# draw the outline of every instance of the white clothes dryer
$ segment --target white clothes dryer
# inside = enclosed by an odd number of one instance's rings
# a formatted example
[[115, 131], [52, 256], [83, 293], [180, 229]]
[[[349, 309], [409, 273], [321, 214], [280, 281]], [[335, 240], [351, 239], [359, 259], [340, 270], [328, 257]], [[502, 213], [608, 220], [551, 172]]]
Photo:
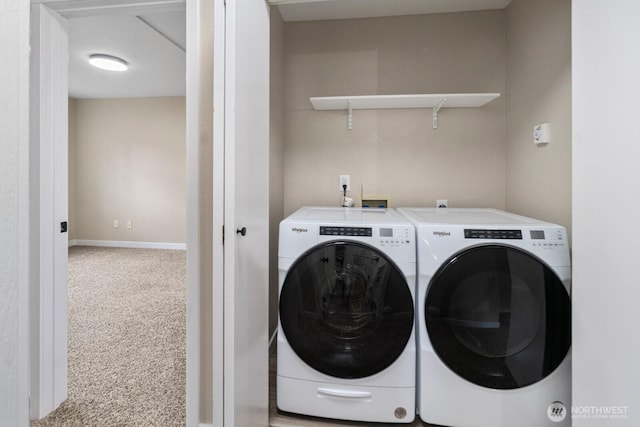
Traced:
[[277, 405], [280, 410], [307, 415], [348, 420], [393, 423], [409, 423], [415, 419], [415, 382], [416, 378], [414, 297], [416, 270], [415, 229], [405, 217], [390, 209], [303, 207], [281, 222], [279, 237], [279, 317], [277, 340]]
[[569, 426], [571, 422], [571, 304], [570, 299], [571, 265], [566, 230], [561, 226], [491, 209], [461, 209], [397, 208], [416, 225], [418, 261], [417, 305], [418, 353], [417, 409], [421, 419], [427, 423], [461, 427], [517, 427]]

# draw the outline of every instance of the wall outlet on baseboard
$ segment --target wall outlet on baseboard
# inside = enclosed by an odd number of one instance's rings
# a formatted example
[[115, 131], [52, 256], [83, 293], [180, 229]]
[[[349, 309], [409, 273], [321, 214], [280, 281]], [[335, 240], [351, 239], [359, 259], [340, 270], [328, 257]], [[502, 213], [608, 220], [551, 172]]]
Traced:
[[447, 208], [448, 206], [448, 200], [446, 199], [437, 199], [436, 202], [436, 207], [439, 208]]

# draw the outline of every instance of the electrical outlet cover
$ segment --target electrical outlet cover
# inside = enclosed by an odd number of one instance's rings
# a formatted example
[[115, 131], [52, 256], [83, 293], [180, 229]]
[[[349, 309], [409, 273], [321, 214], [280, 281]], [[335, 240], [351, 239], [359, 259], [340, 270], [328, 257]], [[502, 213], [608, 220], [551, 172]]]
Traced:
[[345, 191], [343, 189], [343, 185], [347, 184], [347, 191], [351, 191], [350, 184], [350, 175], [340, 175], [339, 178], [339, 191], [341, 192]]

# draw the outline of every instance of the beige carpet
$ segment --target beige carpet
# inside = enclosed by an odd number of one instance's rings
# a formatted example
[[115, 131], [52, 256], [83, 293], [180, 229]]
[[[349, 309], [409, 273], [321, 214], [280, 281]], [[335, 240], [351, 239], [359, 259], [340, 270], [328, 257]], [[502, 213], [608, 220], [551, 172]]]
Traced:
[[31, 427], [66, 426], [185, 426], [186, 253], [182, 251], [86, 247], [72, 247], [69, 252], [69, 398], [55, 411], [44, 419], [32, 422]]

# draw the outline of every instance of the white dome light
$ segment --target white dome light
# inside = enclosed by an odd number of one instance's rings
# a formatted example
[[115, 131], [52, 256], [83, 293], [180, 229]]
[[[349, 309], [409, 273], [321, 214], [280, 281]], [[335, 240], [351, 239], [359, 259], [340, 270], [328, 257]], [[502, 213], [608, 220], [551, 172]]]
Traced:
[[89, 63], [94, 66], [101, 69], [105, 70], [114, 71], [126, 71], [128, 68], [128, 63], [122, 59], [117, 57], [112, 56], [103, 54], [92, 54], [89, 58]]

